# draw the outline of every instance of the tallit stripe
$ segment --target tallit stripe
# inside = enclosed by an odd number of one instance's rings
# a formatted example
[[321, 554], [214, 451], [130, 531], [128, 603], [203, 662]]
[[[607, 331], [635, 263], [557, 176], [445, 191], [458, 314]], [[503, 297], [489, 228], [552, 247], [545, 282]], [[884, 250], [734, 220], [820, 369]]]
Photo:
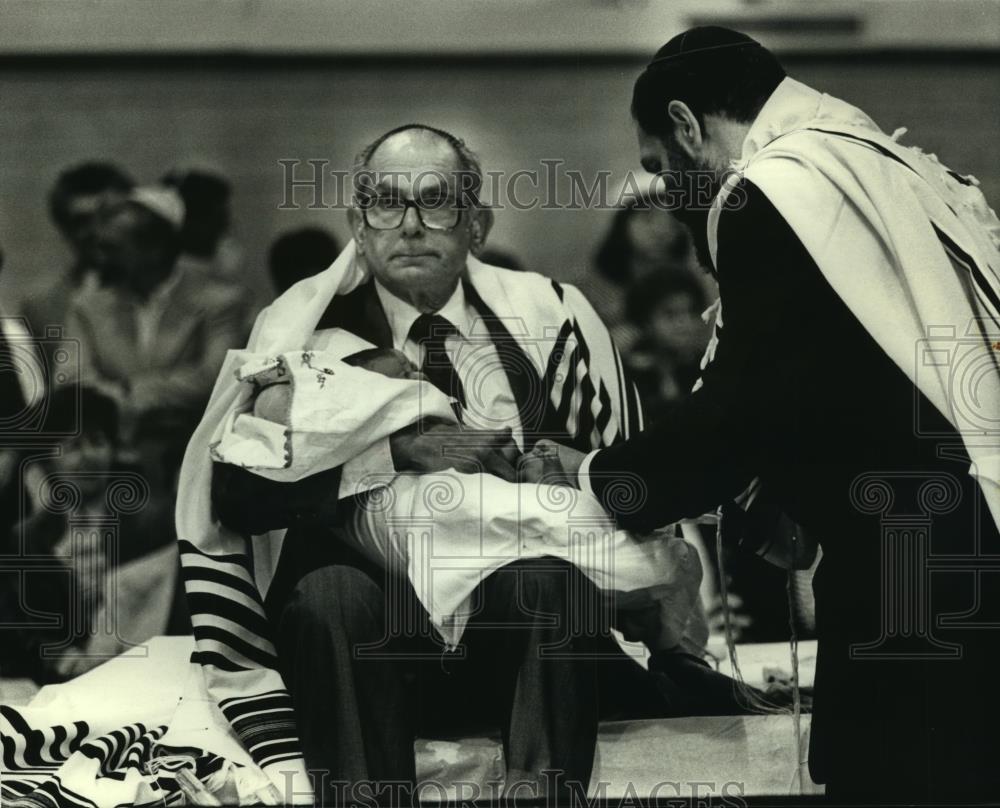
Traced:
[[217, 626], [203, 625], [195, 627], [194, 633], [197, 640], [201, 642], [211, 643], [205, 650], [215, 650], [221, 653], [232, 652], [244, 660], [248, 660], [264, 668], [276, 667], [278, 661], [276, 655], [259, 648], [228, 631]]

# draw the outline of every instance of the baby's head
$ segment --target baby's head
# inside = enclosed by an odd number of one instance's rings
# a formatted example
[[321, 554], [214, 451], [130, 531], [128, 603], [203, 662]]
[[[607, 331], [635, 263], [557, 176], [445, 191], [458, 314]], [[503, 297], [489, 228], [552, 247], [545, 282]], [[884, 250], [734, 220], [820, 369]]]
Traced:
[[405, 354], [398, 350], [386, 348], [365, 349], [342, 359], [347, 364], [363, 368], [391, 378], [423, 380], [424, 376], [413, 362], [407, 358]]

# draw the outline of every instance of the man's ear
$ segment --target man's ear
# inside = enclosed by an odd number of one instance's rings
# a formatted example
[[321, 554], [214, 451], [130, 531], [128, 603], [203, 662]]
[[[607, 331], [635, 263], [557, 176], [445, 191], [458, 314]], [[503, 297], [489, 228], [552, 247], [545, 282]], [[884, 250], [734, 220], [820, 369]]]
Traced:
[[348, 220], [358, 252], [363, 254], [365, 227], [362, 212], [356, 207], [352, 206], [347, 209]]
[[492, 210], [485, 208], [478, 208], [474, 210], [470, 226], [471, 236], [470, 252], [477, 257], [485, 246], [488, 236], [493, 224], [494, 219]]
[[668, 103], [668, 114], [674, 128], [675, 143], [690, 157], [695, 158], [700, 155], [704, 147], [702, 128], [696, 116], [683, 101], [673, 100]]

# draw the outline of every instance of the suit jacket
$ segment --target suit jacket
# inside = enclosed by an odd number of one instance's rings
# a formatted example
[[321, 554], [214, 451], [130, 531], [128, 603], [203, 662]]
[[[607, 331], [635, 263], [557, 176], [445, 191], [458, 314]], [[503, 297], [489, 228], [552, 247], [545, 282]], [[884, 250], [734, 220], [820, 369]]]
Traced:
[[[858, 658], [854, 651], [886, 633], [886, 599], [893, 590], [883, 562], [885, 521], [897, 513], [921, 515], [920, 484], [948, 476], [962, 491], [958, 505], [948, 513], [927, 514], [931, 553], [963, 555], [1000, 552], [1000, 540], [975, 481], [967, 473], [969, 460], [960, 436], [884, 352], [835, 293], [792, 230], [758, 189], [744, 180], [745, 205], [723, 212], [719, 220], [717, 266], [724, 320], [715, 357], [703, 375], [703, 386], [638, 436], [595, 454], [589, 480], [609, 511], [615, 513], [614, 481], [625, 473], [640, 475], [650, 494], [639, 509], [617, 515], [624, 526], [642, 530], [705, 512], [737, 496], [758, 475], [771, 498], [820, 542], [824, 555], [815, 579], [820, 650], [810, 761], [814, 778], [898, 796], [927, 794], [928, 779], [962, 758], [967, 765], [983, 756], [977, 745], [990, 746], [984, 713], [996, 720], [1000, 703], [990, 679], [996, 639], [968, 629], [927, 628], [945, 641], [961, 643], [963, 657], [944, 662], [930, 654], [924, 659]], [[928, 577], [935, 615], [973, 610], [977, 584], [969, 572]], [[918, 770], [906, 785], [885, 774], [890, 766]], [[877, 490], [891, 490], [891, 504], [879, 513]], [[934, 651], [933, 643], [918, 644], [920, 651]], [[931, 758], [935, 765], [914, 764]]]
[[244, 346], [246, 339], [246, 296], [240, 287], [190, 272], [181, 272], [171, 288], [148, 348], [141, 346], [138, 335], [137, 304], [129, 295], [113, 287], [86, 288], [71, 302], [67, 328], [81, 343], [81, 377], [84, 383], [128, 382], [133, 399], [140, 409], [150, 408], [199, 410], [204, 407], [227, 349]]

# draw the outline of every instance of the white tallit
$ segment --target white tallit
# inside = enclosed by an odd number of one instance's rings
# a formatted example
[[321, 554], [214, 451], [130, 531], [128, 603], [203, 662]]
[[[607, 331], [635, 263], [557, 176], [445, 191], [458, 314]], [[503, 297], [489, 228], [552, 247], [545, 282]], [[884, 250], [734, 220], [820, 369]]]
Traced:
[[1000, 526], [1000, 225], [972, 178], [959, 176], [919, 149], [902, 146], [855, 107], [787, 77], [763, 107], [744, 141], [743, 151], [710, 214], [708, 233], [713, 262], [716, 257], [718, 219], [737, 183], [744, 177], [763, 192], [794, 231], [836, 293], [888, 355], [959, 432], [972, 462], [970, 471], [982, 489], [994, 519]]

